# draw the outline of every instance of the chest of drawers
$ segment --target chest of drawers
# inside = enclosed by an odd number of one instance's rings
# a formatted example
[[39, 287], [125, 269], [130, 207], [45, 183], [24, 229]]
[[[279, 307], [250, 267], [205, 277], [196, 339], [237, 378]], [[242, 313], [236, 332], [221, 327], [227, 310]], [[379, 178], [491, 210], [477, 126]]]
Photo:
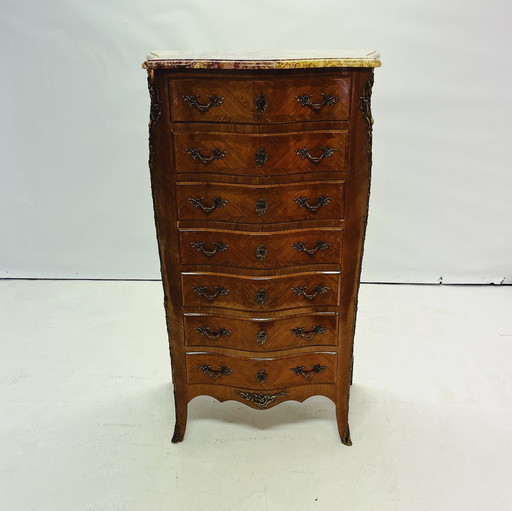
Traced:
[[353, 363], [353, 340], [370, 179], [372, 131], [370, 104], [374, 68], [380, 65], [376, 51], [280, 55], [196, 55], [165, 52], [150, 54], [143, 66], [147, 69], [151, 104], [149, 131], [149, 162], [171, 356], [176, 415], [173, 443], [184, 439], [188, 404], [197, 395], [211, 395], [220, 401], [235, 400], [257, 409], [266, 409], [288, 400], [303, 401], [312, 395], [323, 395], [335, 402], [337, 423], [342, 443], [351, 445], [347, 413]]

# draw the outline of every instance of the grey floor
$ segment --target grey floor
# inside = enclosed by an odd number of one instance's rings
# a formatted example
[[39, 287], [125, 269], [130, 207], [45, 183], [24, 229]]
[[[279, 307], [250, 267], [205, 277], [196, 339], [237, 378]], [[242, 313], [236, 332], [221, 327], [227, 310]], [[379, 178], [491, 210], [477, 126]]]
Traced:
[[235, 402], [219, 403], [208, 397], [199, 397], [190, 404], [186, 440], [177, 446], [170, 443], [174, 416], [160, 282], [0, 281], [0, 511], [200, 510], [353, 510], [456, 511], [512, 509], [511, 465], [512, 461], [512, 287], [468, 287], [385, 285], [365, 285], [361, 288], [350, 418], [353, 447], [345, 447], [338, 441], [333, 404], [324, 397], [312, 397], [303, 404], [284, 403], [268, 411], [256, 411]]

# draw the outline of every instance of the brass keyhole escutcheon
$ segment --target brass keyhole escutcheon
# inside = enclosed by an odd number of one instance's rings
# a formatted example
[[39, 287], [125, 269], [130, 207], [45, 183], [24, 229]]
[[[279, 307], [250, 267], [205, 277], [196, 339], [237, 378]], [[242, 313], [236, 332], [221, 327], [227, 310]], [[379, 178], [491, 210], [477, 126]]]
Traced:
[[262, 244], [258, 246], [255, 251], [255, 255], [258, 261], [264, 261], [266, 257], [268, 252], [264, 244]]
[[263, 198], [259, 198], [255, 205], [255, 207], [256, 211], [259, 217], [263, 215], [267, 212], [268, 206], [267, 201]]
[[268, 335], [264, 329], [260, 329], [256, 335], [256, 341], [258, 344], [259, 345], [264, 345], [268, 338]]
[[256, 375], [256, 378], [259, 383], [263, 383], [267, 380], [268, 376], [267, 372], [263, 369], [260, 369]]

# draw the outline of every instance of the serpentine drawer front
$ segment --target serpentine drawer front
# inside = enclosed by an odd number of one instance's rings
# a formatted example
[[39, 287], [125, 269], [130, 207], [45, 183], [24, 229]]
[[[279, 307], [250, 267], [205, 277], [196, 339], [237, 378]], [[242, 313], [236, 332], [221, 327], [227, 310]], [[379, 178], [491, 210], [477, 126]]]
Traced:
[[197, 307], [206, 306], [242, 310], [267, 311], [288, 309], [298, 307], [327, 306], [335, 306], [339, 304], [340, 278], [340, 272], [312, 272], [280, 276], [258, 277], [211, 273], [182, 273], [183, 307]]
[[337, 342], [338, 314], [334, 312], [322, 312], [310, 314], [298, 314], [274, 318], [270, 317], [239, 317], [219, 314], [184, 313], [185, 342], [187, 346], [223, 348], [229, 348], [255, 352], [260, 351], [267, 352], [290, 349], [306, 346], [335, 346]]
[[[176, 173], [188, 173], [256, 175], [278, 175], [308, 173], [327, 171], [346, 171], [348, 132], [344, 130], [291, 132], [287, 133], [241, 133], [215, 132], [216, 126], [209, 123], [212, 132], [183, 132], [183, 125], [174, 128], [173, 135]], [[194, 126], [186, 125], [188, 130], [194, 130]]]
[[362, 50], [356, 51], [234, 55], [208, 55], [173, 52], [151, 52], [143, 67], [147, 69], [151, 103], [149, 129], [149, 162], [169, 338], [176, 416], [173, 442], [182, 442], [186, 429], [188, 404], [195, 396], [210, 395], [221, 401], [234, 400], [256, 409], [266, 409], [288, 400], [302, 401], [318, 394], [334, 402], [341, 443], [351, 445], [348, 416], [358, 289], [368, 204], [373, 120], [369, 110], [374, 68], [380, 66], [378, 52]]
[[350, 98], [350, 72], [336, 77], [311, 77], [300, 80], [277, 74], [265, 80], [257, 79], [257, 74], [240, 79], [224, 78], [215, 73], [203, 73], [201, 81], [197, 81], [195, 76], [189, 79], [171, 79], [167, 85], [171, 98], [171, 116], [173, 121], [187, 121], [237, 123], [267, 123], [296, 121], [345, 120], [349, 118]]
[[242, 185], [227, 183], [202, 183], [176, 182], [177, 194], [178, 218], [182, 220], [195, 219], [204, 219], [238, 223], [275, 223], [311, 219], [344, 219], [344, 181], [330, 181], [278, 184], [268, 185]]
[[187, 378], [190, 384], [209, 384], [249, 388], [266, 389], [276, 389], [307, 384], [335, 383], [336, 375], [336, 352], [324, 353], [313, 352], [305, 354], [266, 358], [240, 357], [204, 352], [200, 353], [187, 353]]
[[180, 252], [182, 264], [207, 264], [211, 266], [225, 266], [245, 268], [262, 268], [267, 269], [310, 265], [323, 263], [338, 264], [341, 256], [342, 236], [342, 228], [314, 228], [272, 232], [236, 231], [205, 229], [180, 229]]

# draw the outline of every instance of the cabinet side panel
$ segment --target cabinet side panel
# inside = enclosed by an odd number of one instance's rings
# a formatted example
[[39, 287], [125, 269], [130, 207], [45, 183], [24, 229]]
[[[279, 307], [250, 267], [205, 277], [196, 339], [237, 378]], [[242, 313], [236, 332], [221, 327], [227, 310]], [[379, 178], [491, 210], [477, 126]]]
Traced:
[[340, 418], [348, 415], [348, 400], [351, 382], [353, 347], [358, 293], [368, 208], [371, 158], [371, 119], [369, 98], [373, 81], [373, 69], [353, 70], [353, 80], [351, 118], [351, 136], [349, 144], [349, 175], [346, 186], [346, 211], [343, 260], [342, 299], [340, 314], [340, 340], [339, 345], [337, 405], [338, 424], [341, 430]]
[[148, 71], [148, 82], [151, 100], [149, 147], [149, 163], [155, 219], [160, 259], [165, 309], [172, 366], [172, 372], [177, 412], [179, 408], [186, 410], [187, 394], [185, 380], [185, 365], [183, 335], [183, 322], [181, 312], [181, 280], [179, 276], [178, 231], [176, 227], [175, 188], [172, 183], [174, 173], [172, 156], [169, 150], [170, 117], [167, 86], [168, 82], [166, 78], [169, 73], [165, 71]]

